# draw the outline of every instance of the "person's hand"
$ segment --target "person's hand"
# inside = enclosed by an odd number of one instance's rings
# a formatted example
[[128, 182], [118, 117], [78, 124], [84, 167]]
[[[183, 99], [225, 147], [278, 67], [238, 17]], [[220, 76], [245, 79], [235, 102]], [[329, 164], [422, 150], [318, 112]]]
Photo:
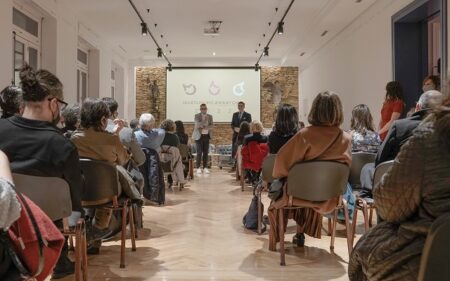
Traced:
[[239, 133], [240, 129], [239, 127], [234, 127], [234, 131], [237, 133]]
[[112, 122], [116, 125], [115, 126], [113, 130], [113, 133], [117, 135], [118, 135], [123, 128], [124, 128], [124, 124], [125, 124], [124, 120], [118, 119], [116, 119]]

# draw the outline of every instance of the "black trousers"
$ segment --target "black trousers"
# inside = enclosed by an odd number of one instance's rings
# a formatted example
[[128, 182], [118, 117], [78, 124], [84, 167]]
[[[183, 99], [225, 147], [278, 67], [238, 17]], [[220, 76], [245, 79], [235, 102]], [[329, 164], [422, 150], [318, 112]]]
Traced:
[[238, 133], [234, 132], [233, 131], [232, 142], [232, 160], [233, 162], [236, 155], [237, 149], [237, 145], [236, 145]]
[[201, 161], [203, 161], [203, 168], [207, 168], [208, 161], [209, 143], [210, 138], [209, 134], [202, 134], [199, 140], [196, 140], [196, 148], [197, 152], [196, 159], [196, 168], [200, 168]]

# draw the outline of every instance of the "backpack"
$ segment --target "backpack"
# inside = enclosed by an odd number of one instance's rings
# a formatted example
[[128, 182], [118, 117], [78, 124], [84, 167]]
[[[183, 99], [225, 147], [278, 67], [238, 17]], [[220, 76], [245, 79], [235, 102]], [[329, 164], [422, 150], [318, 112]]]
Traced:
[[[253, 231], [257, 231], [258, 227], [258, 197], [253, 192], [253, 197], [247, 213], [244, 215], [243, 219], [243, 223], [245, 227], [245, 228], [249, 229]], [[261, 230], [261, 232], [265, 232], [266, 228], [266, 223], [262, 222], [263, 226]], [[264, 213], [264, 206], [262, 202], [261, 201], [261, 206], [262, 214]], [[262, 215], [261, 217], [262, 220]]]

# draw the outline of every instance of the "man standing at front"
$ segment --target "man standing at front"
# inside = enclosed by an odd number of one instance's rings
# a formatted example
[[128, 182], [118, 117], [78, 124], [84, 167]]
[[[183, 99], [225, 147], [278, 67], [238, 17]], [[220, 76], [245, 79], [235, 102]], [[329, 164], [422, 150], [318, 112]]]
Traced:
[[[232, 161], [234, 161], [233, 159], [235, 158], [236, 152], [237, 151], [236, 142], [240, 127], [240, 124], [245, 121], [249, 123], [253, 122], [252, 121], [251, 114], [244, 111], [245, 107], [245, 103], [241, 101], [238, 104], [238, 111], [234, 113], [232, 119], [231, 126], [233, 130], [232, 143]], [[233, 169], [235, 168], [233, 165]]]
[[[213, 125], [213, 118], [211, 114], [207, 114], [207, 108], [206, 104], [200, 104], [200, 110], [201, 112], [195, 115], [195, 125], [192, 137], [195, 140], [196, 144], [197, 155], [196, 160], [197, 174], [206, 173], [204, 174], [209, 174], [209, 170], [207, 168], [208, 161], [209, 143], [210, 138], [211, 140]], [[203, 170], [200, 168], [203, 161]]]

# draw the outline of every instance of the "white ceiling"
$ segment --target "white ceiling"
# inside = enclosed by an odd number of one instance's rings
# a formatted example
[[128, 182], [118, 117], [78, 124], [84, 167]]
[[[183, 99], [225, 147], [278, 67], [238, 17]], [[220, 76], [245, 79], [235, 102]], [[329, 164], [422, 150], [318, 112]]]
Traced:
[[[149, 25], [150, 30], [169, 58], [174, 66], [185, 61], [193, 62], [198, 61], [224, 63], [232, 61], [242, 61], [255, 63], [291, 0], [133, 0], [144, 19]], [[284, 35], [275, 35], [269, 50], [269, 58], [263, 58], [262, 64], [269, 62], [281, 65], [299, 65], [341, 31], [372, 4], [376, 0], [364, 0], [357, 4], [355, 0], [296, 0], [284, 21]], [[98, 33], [115, 48], [125, 50], [127, 58], [131, 60], [157, 60], [156, 45], [147, 37], [141, 36], [140, 21], [127, 0], [78, 0], [69, 2], [82, 23]], [[221, 20], [220, 36], [214, 37], [203, 36], [203, 31], [209, 20]], [[324, 30], [328, 30], [327, 35], [320, 37]], [[300, 57], [301, 52], [305, 52], [304, 56]], [[278, 6], [278, 12], [274, 11]]]

